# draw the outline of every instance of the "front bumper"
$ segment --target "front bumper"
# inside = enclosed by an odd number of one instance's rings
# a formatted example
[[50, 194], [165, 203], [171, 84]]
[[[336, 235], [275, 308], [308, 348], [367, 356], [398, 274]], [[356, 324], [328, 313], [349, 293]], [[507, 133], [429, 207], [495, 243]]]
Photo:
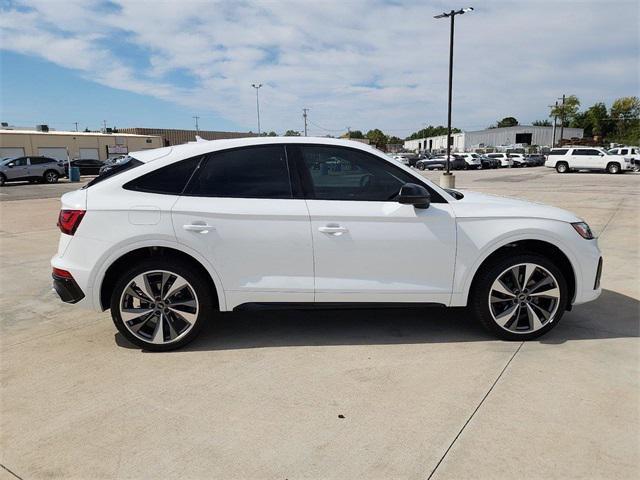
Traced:
[[83, 299], [86, 296], [73, 278], [62, 277], [54, 274], [52, 275], [53, 281], [53, 287], [63, 302], [74, 304]]

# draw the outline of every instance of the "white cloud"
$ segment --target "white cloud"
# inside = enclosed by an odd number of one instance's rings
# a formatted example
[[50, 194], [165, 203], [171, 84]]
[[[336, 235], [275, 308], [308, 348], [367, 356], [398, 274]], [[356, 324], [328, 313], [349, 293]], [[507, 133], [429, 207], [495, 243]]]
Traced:
[[[301, 128], [301, 109], [309, 106], [312, 123], [331, 129], [378, 127], [403, 136], [427, 123], [445, 123], [449, 21], [432, 19], [432, 15], [451, 8], [450, 2], [318, 1], [158, 1], [122, 0], [114, 7], [97, 0], [21, 0], [6, 8], [0, 21], [4, 49], [44, 58], [104, 85], [169, 100], [201, 112], [211, 110], [249, 129], [254, 127], [255, 92], [249, 85], [257, 80], [265, 85], [260, 92], [263, 129]], [[562, 93], [576, 93], [585, 104], [638, 93], [639, 4], [634, 0], [611, 2], [536, 1], [520, 2], [481, 2], [473, 13], [456, 18], [454, 124], [469, 128], [481, 128], [504, 116], [513, 115], [525, 123], [546, 116], [546, 106]], [[195, 87], [187, 88], [170, 79], [175, 70], [197, 79]], [[137, 62], [125, 57], [127, 47], [141, 59]], [[313, 126], [312, 133], [321, 134], [325, 131]]]

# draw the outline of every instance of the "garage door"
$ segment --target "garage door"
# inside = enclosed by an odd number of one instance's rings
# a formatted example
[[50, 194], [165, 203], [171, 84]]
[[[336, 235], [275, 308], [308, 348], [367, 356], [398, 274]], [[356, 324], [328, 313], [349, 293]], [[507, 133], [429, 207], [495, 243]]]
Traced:
[[67, 152], [66, 148], [60, 147], [42, 147], [38, 149], [38, 153], [40, 156], [44, 156], [52, 158], [59, 160], [67, 160]]
[[0, 147], [0, 158], [10, 157], [11, 158], [24, 156], [24, 148], [20, 147]]
[[98, 149], [90, 148], [80, 148], [79, 151], [80, 157], [78, 158], [85, 159], [92, 159], [99, 160], [99, 154]]

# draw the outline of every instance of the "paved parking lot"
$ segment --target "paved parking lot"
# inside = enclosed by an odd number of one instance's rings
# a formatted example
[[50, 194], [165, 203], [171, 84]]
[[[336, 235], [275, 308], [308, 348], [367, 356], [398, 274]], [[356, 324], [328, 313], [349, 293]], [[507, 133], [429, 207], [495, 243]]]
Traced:
[[[117, 334], [108, 314], [82, 311], [61, 303], [50, 290], [49, 259], [57, 249], [58, 194], [76, 186], [67, 184], [2, 187], [0, 196], [1, 368], [0, 478], [71, 478], [175, 478], [290, 479], [307, 478], [366, 479], [638, 478], [640, 474], [640, 213], [640, 175], [573, 174], [559, 175], [547, 168], [456, 172], [457, 187], [534, 200], [573, 210], [588, 221], [599, 236], [605, 259], [601, 299], [568, 312], [556, 329], [538, 341], [521, 344], [494, 340], [469, 318], [465, 310], [407, 309], [373, 311], [289, 312], [226, 314], [185, 350], [161, 354], [140, 352]], [[425, 174], [437, 180], [438, 171]]]

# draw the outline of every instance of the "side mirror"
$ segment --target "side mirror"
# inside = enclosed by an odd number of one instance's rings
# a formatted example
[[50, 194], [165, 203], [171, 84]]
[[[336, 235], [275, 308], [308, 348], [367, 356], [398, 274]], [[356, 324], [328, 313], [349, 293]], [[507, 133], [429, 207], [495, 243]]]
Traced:
[[15, 164], [14, 163], [10, 163], [6, 165], [10, 168], [13, 168]]
[[599, 153], [599, 157], [600, 155], [601, 157], [605, 155], [603, 153]]
[[430, 195], [427, 189], [420, 185], [408, 183], [401, 187], [399, 194], [397, 198], [398, 202], [402, 204], [411, 204], [416, 208], [425, 209], [429, 207], [430, 201]]

